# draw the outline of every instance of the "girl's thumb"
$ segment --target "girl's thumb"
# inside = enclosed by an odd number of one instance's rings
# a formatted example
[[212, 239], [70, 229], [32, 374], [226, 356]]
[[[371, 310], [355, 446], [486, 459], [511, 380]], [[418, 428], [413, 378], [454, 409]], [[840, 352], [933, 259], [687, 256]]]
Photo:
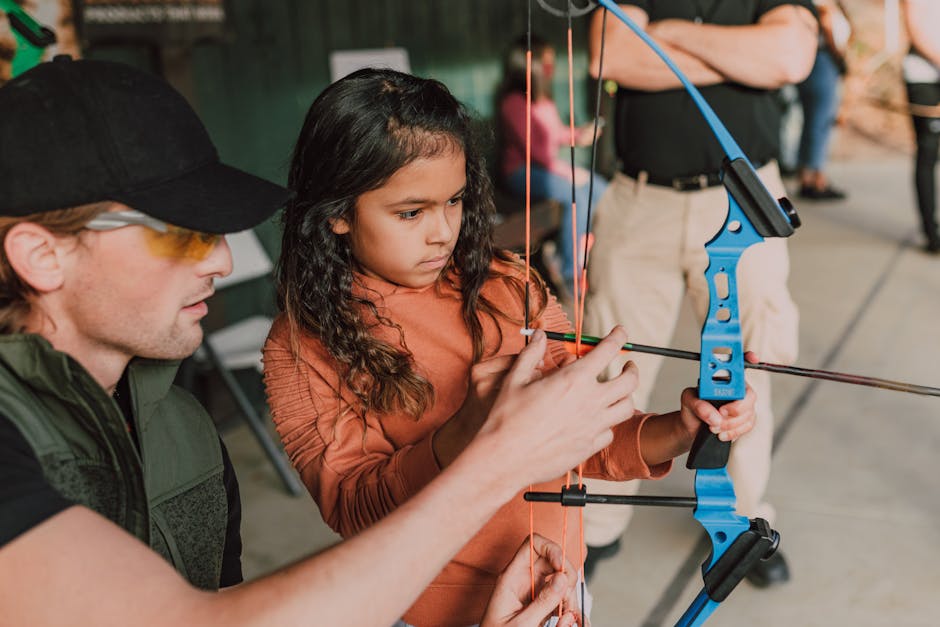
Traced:
[[543, 331], [537, 329], [528, 343], [519, 354], [506, 380], [517, 385], [524, 385], [538, 378], [540, 374], [537, 370], [544, 356], [547, 344], [547, 340]]

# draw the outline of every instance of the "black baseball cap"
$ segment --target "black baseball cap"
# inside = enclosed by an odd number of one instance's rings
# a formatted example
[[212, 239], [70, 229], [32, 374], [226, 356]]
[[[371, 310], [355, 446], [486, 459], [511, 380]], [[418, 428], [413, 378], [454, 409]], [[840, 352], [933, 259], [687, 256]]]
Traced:
[[23, 73], [0, 88], [0, 216], [22, 216], [102, 201], [117, 201], [170, 224], [210, 233], [237, 232], [259, 224], [284, 205], [289, 194], [285, 188], [221, 163], [217, 152], [199, 118], [182, 96], [162, 79], [120, 63], [59, 57]]

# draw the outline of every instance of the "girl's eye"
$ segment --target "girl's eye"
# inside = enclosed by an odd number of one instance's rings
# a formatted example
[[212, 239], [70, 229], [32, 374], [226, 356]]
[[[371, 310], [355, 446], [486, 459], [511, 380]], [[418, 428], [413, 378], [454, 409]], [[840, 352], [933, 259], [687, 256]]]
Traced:
[[399, 212], [398, 215], [401, 219], [406, 220], [412, 220], [418, 217], [421, 211], [420, 209], [415, 209], [413, 210]]
[[463, 198], [462, 196], [454, 198], [453, 198], [448, 201], [447, 205], [452, 207], [457, 205], [462, 202]]

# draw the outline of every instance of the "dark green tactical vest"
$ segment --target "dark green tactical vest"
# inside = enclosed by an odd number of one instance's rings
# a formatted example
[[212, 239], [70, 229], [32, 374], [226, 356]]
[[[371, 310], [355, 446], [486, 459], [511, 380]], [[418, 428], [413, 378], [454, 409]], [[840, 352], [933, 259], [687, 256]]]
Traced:
[[139, 453], [118, 405], [78, 362], [55, 349], [38, 335], [0, 335], [0, 413], [16, 425], [38, 457], [47, 480], [67, 499], [96, 511], [152, 547], [194, 585], [204, 589], [218, 589], [227, 523], [227, 500], [223, 480], [223, 464], [217, 432], [206, 412], [190, 394], [172, 385], [179, 362], [134, 359], [127, 372]]

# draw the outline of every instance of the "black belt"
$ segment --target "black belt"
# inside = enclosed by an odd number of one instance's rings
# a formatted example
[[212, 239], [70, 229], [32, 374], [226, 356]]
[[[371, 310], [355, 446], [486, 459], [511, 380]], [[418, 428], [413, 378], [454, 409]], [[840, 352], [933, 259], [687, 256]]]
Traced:
[[644, 170], [636, 170], [624, 169], [623, 173], [632, 178], [643, 181], [648, 184], [669, 187], [680, 192], [701, 190], [720, 185], [721, 181], [720, 172], [712, 172], [682, 177], [661, 177], [651, 174]]
[[[669, 187], [677, 191], [684, 192], [701, 190], [720, 185], [722, 181], [720, 171], [711, 172], [681, 177], [659, 177], [641, 169], [633, 170], [624, 167], [623, 173], [628, 176], [637, 180], [642, 180], [646, 183], [659, 186]], [[754, 164], [755, 169], [761, 168], [766, 163]]]

